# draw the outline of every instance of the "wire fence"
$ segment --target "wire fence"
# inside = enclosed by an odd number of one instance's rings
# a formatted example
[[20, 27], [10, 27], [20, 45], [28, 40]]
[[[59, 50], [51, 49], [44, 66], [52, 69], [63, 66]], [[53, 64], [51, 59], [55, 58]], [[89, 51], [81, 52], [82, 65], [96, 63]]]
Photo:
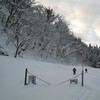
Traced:
[[[50, 85], [60, 85], [70, 81], [70, 80], [80, 76], [81, 75], [83, 74], [81, 73], [71, 78], [61, 82], [57, 84], [53, 84], [48, 82], [43, 79], [36, 76], [36, 77], [38, 80], [43, 81], [41, 82], [48, 84], [45, 86]], [[34, 75], [28, 71], [26, 72], [32, 76], [34, 76], [36, 75]]]
[[[49, 85], [50, 84], [52, 84], [48, 82], [36, 76], [37, 77], [36, 78], [45, 83]], [[28, 71], [29, 74], [33, 76], [34, 76], [36, 75], [34, 75]]]
[[62, 84], [67, 82], [70, 81], [70, 80], [75, 78], [81, 75], [81, 73], [71, 78], [60, 83], [58, 84]]

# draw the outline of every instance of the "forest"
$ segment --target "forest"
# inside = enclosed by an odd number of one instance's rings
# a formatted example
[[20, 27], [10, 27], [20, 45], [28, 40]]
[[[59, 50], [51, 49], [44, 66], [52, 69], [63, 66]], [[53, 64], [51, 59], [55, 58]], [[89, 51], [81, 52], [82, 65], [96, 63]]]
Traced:
[[[12, 53], [13, 57], [17, 58], [18, 57], [24, 58], [26, 54], [34, 57], [36, 57], [36, 56], [43, 60], [48, 61], [50, 60], [55, 61], [59, 63], [69, 64], [74, 65], [83, 64], [91, 66], [91, 67], [100, 68], [100, 47], [96, 46], [92, 46], [91, 44], [88, 45], [83, 42], [80, 37], [77, 37], [75, 36], [73, 30], [72, 32], [69, 26], [70, 26], [70, 22], [65, 20], [63, 16], [55, 13], [55, 11], [51, 8], [49, 7], [47, 8], [40, 4], [34, 0], [0, 0], [0, 40], [1, 38], [0, 49], [0, 55], [11, 56], [7, 50], [12, 49], [12, 50], [14, 53], [15, 54]], [[1, 41], [5, 41], [5, 46], [3, 45]], [[13, 48], [9, 48], [10, 44]], [[3, 36], [6, 39], [2, 39]]]

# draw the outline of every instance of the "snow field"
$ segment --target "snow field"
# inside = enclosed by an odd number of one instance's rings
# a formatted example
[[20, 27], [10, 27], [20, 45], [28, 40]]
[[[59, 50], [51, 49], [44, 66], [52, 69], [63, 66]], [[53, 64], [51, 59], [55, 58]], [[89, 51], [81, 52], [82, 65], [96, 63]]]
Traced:
[[[73, 67], [76, 67], [77, 68], [77, 75], [81, 73], [81, 66], [77, 66], [79, 67], [73, 66], [64, 65], [58, 64], [50, 63], [34, 61], [20, 59], [20, 58], [15, 59], [13, 58], [0, 56], [0, 100], [100, 100], [100, 94], [99, 96], [100, 90], [100, 85], [99, 87], [100, 81], [100, 76], [99, 78], [100, 70], [100, 69], [88, 68], [88, 73], [85, 74], [85, 83], [84, 87], [81, 87], [81, 76], [78, 77], [79, 83], [77, 84], [70, 84], [70, 82], [69, 81], [63, 84], [58, 84], [73, 77], [74, 77], [72, 70]], [[28, 71], [40, 78], [52, 84], [48, 85], [38, 80], [36, 81], [38, 85], [34, 85], [30, 84], [31, 85], [24, 86], [24, 80], [25, 68], [28, 68]]]

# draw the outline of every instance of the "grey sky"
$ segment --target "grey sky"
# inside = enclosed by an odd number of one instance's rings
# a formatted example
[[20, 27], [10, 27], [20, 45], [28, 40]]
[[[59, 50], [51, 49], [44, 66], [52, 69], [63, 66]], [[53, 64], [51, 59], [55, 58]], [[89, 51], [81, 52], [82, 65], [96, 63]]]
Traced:
[[81, 37], [84, 42], [88, 44], [91, 43], [93, 45], [99, 45], [100, 47], [100, 0], [36, 0], [38, 1], [44, 5], [44, 6], [49, 7], [49, 6], [54, 9], [55, 12], [58, 13], [66, 18], [66, 20], [70, 21], [71, 25], [71, 31], [72, 29], [75, 33], [75, 36], [80, 37]]

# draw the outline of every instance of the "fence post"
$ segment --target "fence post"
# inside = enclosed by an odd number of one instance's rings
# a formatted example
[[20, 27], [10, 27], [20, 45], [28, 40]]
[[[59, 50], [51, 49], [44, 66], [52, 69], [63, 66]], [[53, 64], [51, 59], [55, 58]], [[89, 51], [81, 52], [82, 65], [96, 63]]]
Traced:
[[81, 84], [83, 88], [84, 85], [84, 69], [82, 64], [82, 83]]
[[25, 80], [24, 85], [27, 85], [27, 75], [28, 69], [26, 67], [25, 72]]

